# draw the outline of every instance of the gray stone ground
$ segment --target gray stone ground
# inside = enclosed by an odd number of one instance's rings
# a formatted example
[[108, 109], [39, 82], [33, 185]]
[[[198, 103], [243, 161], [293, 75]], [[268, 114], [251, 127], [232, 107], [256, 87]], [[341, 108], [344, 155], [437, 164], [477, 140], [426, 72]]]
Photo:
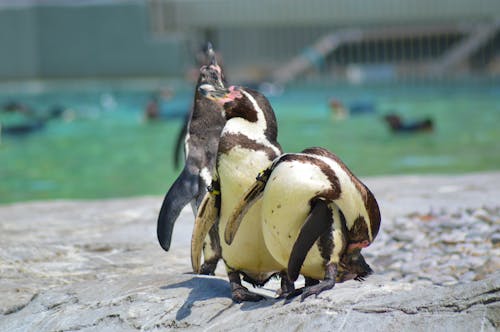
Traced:
[[258, 292], [268, 296], [267, 300], [257, 303], [233, 304], [230, 298], [230, 290], [220, 263], [216, 278], [190, 275], [189, 244], [193, 218], [189, 209], [184, 210], [176, 226], [171, 251], [166, 254], [156, 242], [156, 217], [163, 198], [154, 197], [92, 201], [56, 201], [0, 205], [0, 331], [110, 331], [183, 329], [223, 331], [232, 330], [255, 331], [261, 330], [372, 331], [500, 331], [500, 172], [454, 176], [410, 176], [369, 178], [364, 180], [375, 194], [380, 204], [383, 220], [381, 232], [373, 245], [363, 252], [376, 273], [363, 282], [349, 281], [302, 303], [297, 299], [287, 303], [272, 298], [278, 282], [274, 281]]

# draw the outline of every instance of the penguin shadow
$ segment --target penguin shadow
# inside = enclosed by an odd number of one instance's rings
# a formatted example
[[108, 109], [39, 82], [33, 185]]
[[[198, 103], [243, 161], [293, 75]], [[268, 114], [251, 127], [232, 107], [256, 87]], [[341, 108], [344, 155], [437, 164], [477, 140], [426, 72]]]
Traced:
[[[216, 298], [226, 298], [231, 300], [231, 304], [213, 316], [210, 320], [211, 321], [223, 313], [223, 312], [237, 304], [232, 301], [230, 285], [227, 281], [215, 277], [195, 275], [193, 277], [187, 280], [177, 283], [160, 287], [160, 289], [164, 290], [180, 288], [186, 288], [190, 289], [189, 294], [184, 303], [179, 309], [176, 314], [176, 320], [180, 321], [190, 316], [192, 312], [191, 308], [195, 303]], [[258, 302], [245, 302], [240, 305], [240, 310], [245, 311], [271, 306], [276, 303], [278, 299], [264, 295], [265, 299]]]
[[[261, 294], [263, 293], [261, 292], [258, 293], [264, 297], [265, 298], [257, 302], [245, 302], [241, 303], [240, 310], [245, 311], [249, 311], [261, 308], [264, 308], [272, 306], [276, 303], [280, 301], [281, 299], [274, 297], [269, 296], [265, 294]], [[255, 292], [255, 290], [250, 287], [248, 288], [252, 291]]]
[[186, 288], [190, 289], [189, 294], [184, 303], [179, 309], [176, 314], [176, 320], [183, 320], [191, 314], [191, 309], [194, 303], [216, 298], [226, 298], [231, 299], [231, 292], [230, 287], [227, 281], [212, 277], [195, 275], [190, 279], [177, 283], [160, 287], [162, 290], [181, 288]]

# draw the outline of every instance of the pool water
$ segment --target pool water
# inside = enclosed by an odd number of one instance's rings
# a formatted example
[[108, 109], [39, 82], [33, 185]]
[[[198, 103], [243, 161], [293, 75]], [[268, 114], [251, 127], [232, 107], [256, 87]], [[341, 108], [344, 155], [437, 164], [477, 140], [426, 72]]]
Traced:
[[[278, 118], [279, 140], [285, 151], [296, 152], [311, 146], [326, 147], [341, 157], [358, 176], [403, 174], [450, 173], [492, 170], [500, 170], [500, 84], [491, 82], [470, 84], [452, 83], [362, 86], [315, 84], [291, 86], [282, 95], [269, 97]], [[31, 200], [74, 198], [101, 198], [143, 195], [163, 195], [181, 171], [173, 166], [174, 143], [182, 124], [181, 118], [152, 122], [143, 121], [143, 110], [151, 95], [152, 88], [117, 86], [96, 84], [86, 88], [53, 86], [39, 91], [20, 90], [0, 93], [0, 106], [10, 100], [19, 100], [42, 112], [55, 105], [61, 105], [71, 109], [61, 118], [51, 120], [43, 129], [21, 137], [2, 135], [0, 145], [0, 203]], [[411, 120], [429, 116], [434, 120], [435, 130], [430, 133], [406, 134], [393, 134], [381, 119], [382, 115], [395, 110], [405, 119]], [[333, 97], [340, 100], [346, 105], [361, 103], [373, 106], [374, 112], [350, 116], [343, 120], [334, 120], [328, 107], [328, 100]], [[192, 98], [192, 87], [187, 84], [176, 84], [174, 102], [177, 108], [188, 108]], [[20, 122], [19, 118], [11, 114], [1, 113], [0, 120], [5, 125]]]

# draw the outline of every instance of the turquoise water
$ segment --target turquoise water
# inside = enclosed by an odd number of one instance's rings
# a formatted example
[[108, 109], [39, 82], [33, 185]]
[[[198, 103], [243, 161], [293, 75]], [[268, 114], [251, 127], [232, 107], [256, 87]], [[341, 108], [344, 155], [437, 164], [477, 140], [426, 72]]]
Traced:
[[[372, 86], [308, 85], [289, 87], [283, 95], [270, 98], [278, 119], [279, 127], [279, 139], [285, 151], [299, 151], [308, 146], [323, 146], [338, 154], [358, 176], [401, 174], [452, 173], [500, 169], [500, 84], [490, 83], [421, 84]], [[64, 118], [52, 120], [42, 130], [23, 137], [10, 137], [3, 134], [0, 146], [0, 203], [30, 200], [69, 198], [100, 198], [142, 195], [163, 195], [181, 170], [173, 168], [173, 151], [175, 139], [183, 122], [179, 119], [150, 123], [142, 120], [142, 111], [152, 93], [150, 88], [96, 84], [86, 88], [58, 86], [33, 91], [19, 90], [0, 93], [0, 105], [11, 99], [21, 100], [41, 112], [56, 104], [71, 108]], [[381, 119], [381, 115], [395, 109], [406, 119], [416, 119], [431, 115], [437, 128], [431, 133], [393, 135]], [[359, 102], [374, 105], [375, 113], [358, 115], [337, 122], [333, 119], [326, 104], [332, 96], [348, 104]], [[188, 84], [176, 84], [175, 104], [180, 108], [190, 105], [192, 91]], [[17, 123], [19, 118], [3, 113], [0, 119], [3, 123]]]

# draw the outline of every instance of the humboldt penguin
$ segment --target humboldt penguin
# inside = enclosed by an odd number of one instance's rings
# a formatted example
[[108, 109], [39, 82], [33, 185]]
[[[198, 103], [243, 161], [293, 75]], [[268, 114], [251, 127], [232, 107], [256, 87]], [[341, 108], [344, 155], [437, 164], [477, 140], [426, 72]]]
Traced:
[[[169, 251], [174, 224], [183, 208], [190, 202], [195, 215], [206, 192], [206, 188], [211, 183], [219, 139], [225, 120], [221, 113], [221, 106], [215, 102], [203, 97], [198, 89], [202, 85], [208, 83], [221, 88], [225, 85], [224, 74], [217, 62], [212, 46], [209, 42], [206, 49], [208, 64], [201, 67], [194, 98], [194, 106], [192, 110], [186, 127], [185, 144], [185, 154], [186, 158], [184, 167], [181, 173], [169, 189], [162, 203], [157, 223], [157, 236], [162, 249]], [[205, 262], [199, 273], [208, 274], [213, 274], [220, 256], [220, 249], [218, 237], [214, 230], [206, 237], [204, 249]]]
[[[361, 254], [361, 249], [370, 245], [375, 238], [379, 230], [381, 219], [378, 205], [373, 194], [347, 167], [337, 156], [323, 148], [309, 148], [300, 153], [284, 154], [275, 160], [270, 167], [260, 173], [255, 182], [250, 187], [226, 223], [225, 242], [230, 244], [234, 241], [246, 221], [245, 216], [255, 203], [261, 201], [262, 229], [266, 247], [276, 261], [286, 268], [290, 282], [294, 282], [300, 273], [306, 277], [306, 287], [298, 292], [294, 291], [290, 295], [302, 294], [302, 300], [311, 295], [316, 295], [334, 286], [336, 281], [351, 279], [346, 274], [360, 281], [372, 272]], [[343, 270], [343, 275], [339, 277], [339, 270]]]
[[[208, 230], [215, 224], [218, 229], [219, 235], [223, 236], [226, 223], [233, 210], [260, 171], [269, 167], [273, 160], [281, 154], [282, 150], [277, 140], [277, 124], [273, 110], [269, 102], [261, 93], [247, 88], [231, 86], [227, 90], [208, 84], [202, 84], [199, 89], [207, 98], [215, 101], [223, 106], [223, 114], [227, 121], [221, 133], [213, 182], [200, 207], [195, 223], [192, 242], [192, 262], [194, 271], [198, 271], [202, 242]], [[282, 272], [283, 268], [267, 251], [261, 228], [261, 202], [257, 201], [246, 213], [240, 232], [235, 237], [233, 242], [229, 245], [221, 241], [222, 257], [225, 263], [233, 297], [234, 302], [262, 300], [262, 296], [251, 292], [241, 284], [241, 276], [255, 286], [263, 286], [272, 276]]]

